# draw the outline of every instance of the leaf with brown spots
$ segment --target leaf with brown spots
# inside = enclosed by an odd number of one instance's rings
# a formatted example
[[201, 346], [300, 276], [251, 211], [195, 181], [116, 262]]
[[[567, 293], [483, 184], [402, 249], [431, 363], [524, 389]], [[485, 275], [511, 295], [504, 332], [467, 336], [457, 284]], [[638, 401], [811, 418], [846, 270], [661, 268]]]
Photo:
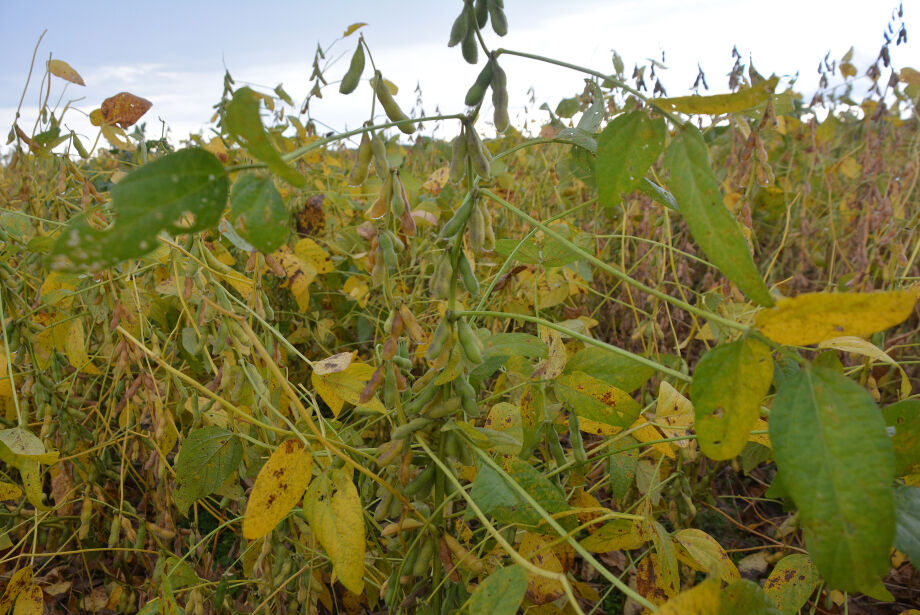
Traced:
[[26, 566], [16, 571], [12, 576], [0, 600], [0, 615], [5, 615], [8, 613], [18, 596], [26, 587], [30, 585], [33, 577], [33, 572], [31, 566]]
[[714, 615], [719, 612], [721, 602], [720, 598], [721, 584], [717, 579], [707, 579], [707, 580], [673, 597], [658, 610], [658, 615]]
[[617, 427], [628, 427], [634, 422], [640, 412], [640, 406], [629, 394], [600, 380], [581, 372], [575, 372], [558, 378], [553, 387], [558, 398], [576, 412], [579, 417]]
[[67, 81], [81, 86], [85, 86], [85, 83], [83, 79], [76, 70], [71, 67], [67, 62], [61, 60], [53, 59], [48, 61], [47, 66], [48, 70], [51, 74]]
[[[552, 549], [552, 540], [547, 537], [528, 532], [524, 536], [518, 549], [521, 555], [529, 560], [538, 567], [550, 572], [562, 574], [564, 570], [562, 564]], [[563, 585], [559, 580], [542, 576], [528, 572], [528, 586], [526, 594], [530, 601], [538, 605], [546, 604], [555, 600], [562, 596], [565, 592]]]
[[677, 594], [678, 588], [662, 574], [661, 560], [656, 553], [650, 552], [636, 566], [636, 588], [639, 593], [652, 602], [658, 605], [663, 604]]
[[31, 584], [23, 589], [18, 596], [13, 611], [13, 615], [42, 615], [43, 611], [43, 591], [41, 587], [35, 584]]
[[677, 552], [679, 560], [693, 568], [719, 578], [725, 582], [730, 583], [741, 578], [737, 568], [721, 545], [711, 536], [701, 530], [691, 528], [678, 531], [674, 536], [679, 546]]
[[304, 493], [312, 477], [312, 456], [300, 440], [291, 439], [281, 443], [259, 472], [247, 504], [243, 524], [243, 537], [252, 540], [265, 536], [288, 514]]
[[105, 123], [118, 125], [122, 128], [126, 128], [135, 124], [153, 105], [150, 101], [127, 92], [122, 92], [104, 100], [100, 108], [102, 119]]
[[778, 562], [764, 584], [764, 591], [785, 615], [795, 615], [807, 601], [816, 588], [819, 581], [819, 572], [806, 554], [793, 554], [785, 557]]

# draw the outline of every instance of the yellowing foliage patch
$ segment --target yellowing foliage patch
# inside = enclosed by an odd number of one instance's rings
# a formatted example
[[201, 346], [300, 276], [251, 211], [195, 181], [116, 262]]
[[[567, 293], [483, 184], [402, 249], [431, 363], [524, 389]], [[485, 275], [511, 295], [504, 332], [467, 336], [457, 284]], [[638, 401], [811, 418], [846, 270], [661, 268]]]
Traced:
[[292, 439], [281, 443], [260, 471], [248, 501], [242, 528], [244, 538], [252, 540], [265, 536], [285, 517], [300, 499], [310, 482], [312, 475], [312, 455], [299, 440]]

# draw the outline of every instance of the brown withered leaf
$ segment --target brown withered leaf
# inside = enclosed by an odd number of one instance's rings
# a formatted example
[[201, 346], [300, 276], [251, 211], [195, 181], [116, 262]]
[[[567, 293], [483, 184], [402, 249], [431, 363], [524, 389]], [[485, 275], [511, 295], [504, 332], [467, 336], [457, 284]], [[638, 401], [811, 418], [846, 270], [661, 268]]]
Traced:
[[101, 106], [102, 117], [105, 122], [111, 124], [116, 124], [123, 128], [131, 127], [153, 106], [150, 101], [127, 92], [122, 92], [104, 100]]

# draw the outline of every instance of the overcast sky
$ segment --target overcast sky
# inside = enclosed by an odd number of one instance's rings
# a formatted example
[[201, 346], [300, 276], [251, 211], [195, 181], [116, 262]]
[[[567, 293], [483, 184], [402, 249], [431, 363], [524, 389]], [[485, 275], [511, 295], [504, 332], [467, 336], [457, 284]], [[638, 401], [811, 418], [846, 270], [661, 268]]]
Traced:
[[[218, 2], [160, 0], [153, 2], [52, 1], [34, 2], [0, 0], [0, 124], [10, 126], [27, 76], [33, 48], [43, 30], [48, 29], [37, 54], [37, 72], [25, 100], [20, 125], [30, 133], [40, 101], [37, 85], [49, 54], [70, 63], [85, 79], [86, 87], [68, 86], [63, 101], [82, 98], [72, 106], [86, 114], [116, 92], [127, 91], [154, 102], [145, 119], [149, 136], [159, 136], [160, 118], [171, 128], [174, 139], [205, 129], [220, 96], [224, 71], [229, 69], [237, 83], [272, 88], [281, 82], [298, 104], [309, 90], [311, 67], [317, 43], [327, 48], [350, 23], [362, 21], [370, 24], [362, 30], [383, 73], [401, 88], [397, 99], [405, 109], [413, 105], [416, 84], [421, 86], [425, 111], [462, 111], [462, 97], [480, 69], [463, 62], [458, 48], [445, 47], [451, 24], [463, 4], [458, 0], [247, 1], [225, 0]], [[612, 72], [611, 50], [617, 50], [629, 66], [665, 55], [666, 71], [660, 71], [669, 95], [686, 94], [701, 64], [713, 93], [726, 92], [733, 45], [764, 74], [800, 75], [799, 89], [811, 90], [818, 82], [817, 65], [828, 51], [837, 59], [854, 45], [854, 63], [862, 72], [878, 54], [884, 30], [898, 4], [895, 0], [774, 0], [770, 2], [739, 0], [629, 0], [597, 1], [505, 0], [510, 32], [502, 39], [487, 29], [487, 45], [526, 51]], [[513, 121], [546, 120], [534, 107], [581, 92], [584, 76], [537, 62], [505, 56], [501, 61], [508, 75]], [[367, 116], [369, 91], [366, 85], [347, 98], [333, 84], [311, 108], [314, 117], [336, 130], [358, 126]], [[335, 44], [328, 59], [344, 56], [327, 72], [331, 81], [344, 74], [357, 35]], [[920, 67], [917, 43], [892, 47], [893, 65]], [[904, 20], [912, 37], [920, 36], [920, 0], [904, 1]], [[97, 134], [80, 111], [69, 111], [64, 123], [91, 139]], [[63, 81], [54, 81], [51, 104], [60, 96]], [[537, 105], [530, 105], [526, 91], [533, 86]]]

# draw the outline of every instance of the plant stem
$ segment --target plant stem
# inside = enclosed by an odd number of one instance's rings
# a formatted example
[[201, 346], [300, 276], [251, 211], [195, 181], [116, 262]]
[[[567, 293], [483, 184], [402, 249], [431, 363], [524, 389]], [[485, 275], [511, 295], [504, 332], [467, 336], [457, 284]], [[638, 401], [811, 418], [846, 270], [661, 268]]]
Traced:
[[540, 229], [546, 234], [563, 243], [568, 250], [577, 254], [613, 276], [619, 280], [663, 301], [725, 327], [745, 332], [749, 331], [748, 327], [710, 311], [692, 305], [644, 284], [634, 279], [603, 261], [544, 224], [530, 216], [499, 196], [487, 189], [481, 189], [480, 194], [490, 198], [514, 214]]

